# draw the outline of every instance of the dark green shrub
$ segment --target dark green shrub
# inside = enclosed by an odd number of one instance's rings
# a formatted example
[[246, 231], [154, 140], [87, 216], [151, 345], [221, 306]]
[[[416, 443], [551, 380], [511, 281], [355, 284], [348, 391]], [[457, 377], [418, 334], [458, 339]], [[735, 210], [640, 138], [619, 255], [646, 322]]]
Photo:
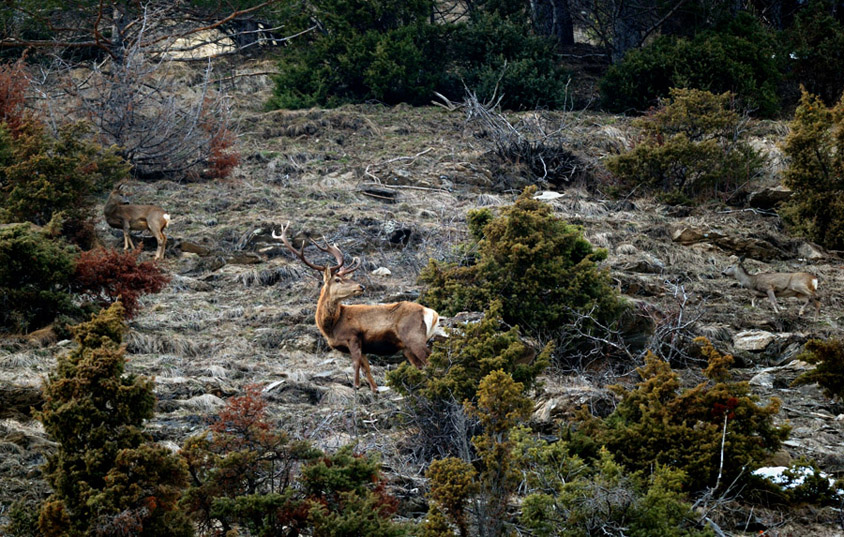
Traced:
[[[483, 236], [477, 243], [477, 262], [464, 266], [433, 261], [423, 270], [419, 280], [428, 285], [420, 300], [447, 316], [465, 310], [483, 311], [495, 300], [502, 301], [501, 315], [505, 322], [537, 334], [558, 334], [567, 325], [584, 316], [604, 325], [611, 323], [623, 312], [624, 306], [611, 285], [608, 271], [597, 268], [597, 263], [606, 258], [606, 251], [593, 249], [578, 227], [566, 223], [553, 214], [550, 206], [532, 198], [536, 188], [530, 187], [523, 192], [514, 204], [501, 210], [499, 216], [493, 218], [486, 214], [488, 209], [479, 210], [481, 214], [470, 212], [469, 220], [474, 223], [473, 237]], [[590, 329], [588, 321], [583, 329]], [[482, 224], [483, 232], [477, 229]]]
[[802, 374], [794, 380], [793, 385], [801, 385], [815, 383], [819, 385], [828, 397], [844, 400], [844, 343], [839, 340], [830, 340], [826, 341], [813, 339], [807, 342], [802, 353], [796, 358], [817, 365], [814, 369]]
[[433, 457], [458, 453], [459, 448], [473, 433], [473, 427], [457, 417], [463, 416], [463, 403], [477, 401], [480, 381], [494, 371], [504, 370], [526, 389], [532, 389], [536, 384], [537, 378], [549, 363], [552, 348], [549, 344], [538, 355], [520, 339], [518, 327], [507, 328], [500, 320], [500, 306], [494, 305], [480, 322], [463, 324], [457, 327], [445, 341], [436, 343], [425, 370], [419, 370], [406, 363], [386, 375], [390, 386], [405, 397], [404, 402], [408, 419], [420, 431], [410, 444], [416, 457], [427, 461]]
[[695, 520], [696, 516], [682, 491], [683, 473], [664, 466], [657, 466], [650, 475], [629, 472], [616, 462], [607, 450], [602, 449], [594, 463], [587, 464], [569, 451], [567, 444], [563, 441], [549, 442], [539, 439], [525, 428], [515, 429], [512, 435], [516, 465], [527, 476], [523, 487], [527, 492], [522, 502], [520, 522], [537, 537], [585, 537], [603, 535], [608, 528], [625, 528], [625, 535], [645, 537], [701, 537], [715, 535], [711, 530], [699, 528]]
[[175, 500], [187, 477], [183, 464], [163, 448], [144, 445], [149, 439], [142, 429], [144, 421], [152, 417], [154, 401], [152, 380], [124, 374], [125, 360], [120, 342], [125, 331], [122, 305], [116, 303], [89, 321], [72, 328], [78, 348], [59, 358], [56, 368], [44, 385], [44, 406], [37, 416], [58, 446], [56, 452], [48, 456], [44, 471], [53, 493], [42, 506], [39, 521], [40, 531], [46, 536], [117, 534], [176, 536], [192, 535], [192, 530], [175, 508]]
[[68, 220], [84, 220], [88, 215], [92, 202], [90, 194], [105, 191], [116, 181], [125, 177], [129, 170], [128, 165], [118, 157], [113, 149], [107, 149], [86, 140], [87, 127], [81, 124], [68, 125], [62, 128], [57, 139], [50, 137], [42, 126], [32, 122], [22, 127], [17, 136], [13, 136], [5, 129], [0, 127], [0, 217], [0, 223], [29, 221], [43, 226], [61, 211]]
[[454, 64], [445, 77], [439, 90], [451, 98], [460, 99], [464, 94], [464, 86], [473, 91], [481, 101], [488, 101], [503, 95], [500, 106], [510, 109], [564, 108], [570, 98], [566, 90], [571, 75], [561, 65], [559, 54], [551, 39], [533, 34], [528, 18], [506, 17], [497, 11], [479, 11], [465, 24], [459, 25], [453, 32], [449, 52]]
[[316, 20], [319, 29], [293, 40], [283, 53], [270, 107], [301, 108], [319, 105], [331, 106], [374, 99], [389, 104], [400, 103], [427, 104], [436, 90], [453, 99], [462, 99], [468, 86], [483, 100], [503, 95], [502, 106], [510, 108], [563, 107], [566, 103], [566, 86], [569, 76], [562, 68], [552, 40], [532, 33], [524, 7], [501, 11], [490, 5], [473, 11], [468, 21], [457, 24], [429, 22], [434, 3], [429, 1], [364, 0], [353, 2], [321, 0], [290, 14], [286, 21], [303, 30], [313, 27]]
[[784, 36], [788, 53], [788, 76], [794, 82], [806, 88], [809, 92], [820, 96], [829, 107], [837, 102], [844, 90], [844, 58], [840, 52], [844, 49], [844, 24], [833, 16], [834, 4], [828, 0], [813, 0], [798, 12], [793, 26], [786, 31]]
[[72, 311], [71, 298], [67, 290], [74, 271], [73, 249], [62, 240], [52, 237], [50, 232], [28, 223], [0, 225], [0, 332], [23, 332], [49, 325], [59, 313]]
[[782, 470], [775, 468], [776, 472], [766, 477], [754, 473], [753, 489], [750, 495], [751, 499], [770, 505], [780, 505], [785, 504], [795, 506], [812, 505], [825, 506], [839, 506], [841, 500], [840, 493], [842, 481], [837, 482], [821, 470], [814, 461], [801, 458]]
[[622, 61], [612, 66], [600, 83], [603, 106], [613, 112], [643, 111], [656, 104], [660, 98], [668, 97], [670, 88], [692, 88], [718, 93], [733, 92], [743, 107], [763, 117], [772, 117], [779, 111], [779, 102], [776, 90], [781, 76], [777, 51], [772, 35], [751, 14], [741, 13], [719, 31], [704, 31], [689, 39], [666, 36], [659, 37], [646, 47], [629, 51]]
[[687, 199], [708, 200], [715, 196], [726, 196], [757, 175], [763, 167], [764, 159], [749, 143], [737, 136], [742, 119], [733, 107], [733, 96], [728, 93], [718, 95], [694, 89], [670, 89], [670, 96], [656, 111], [634, 122], [642, 131], [642, 139], [631, 151], [606, 159], [607, 168], [629, 188], [638, 187], [657, 192], [668, 201]]
[[322, 455], [303, 442], [292, 442], [285, 433], [273, 428], [266, 415], [266, 402], [261, 395], [259, 386], [247, 386], [243, 395], [229, 398], [209, 430], [187, 440], [181, 453], [193, 477], [193, 482], [181, 500], [182, 506], [203, 534], [219, 526], [227, 530], [237, 525], [246, 526], [253, 535], [279, 535], [285, 526], [303, 522], [304, 513], [299, 511], [301, 501], [290, 487], [294, 482], [293, 467]]
[[313, 534], [328, 537], [353, 537], [363, 535], [378, 537], [399, 537], [408, 535], [408, 528], [392, 521], [392, 516], [397, 512], [398, 501], [388, 493], [380, 471], [380, 463], [376, 457], [354, 454], [349, 446], [334, 454], [320, 458], [302, 469], [301, 483], [306, 496], [305, 501], [308, 511], [308, 523], [312, 528]]
[[510, 499], [515, 493], [522, 476], [514, 466], [512, 454], [513, 444], [510, 439], [510, 431], [520, 423], [528, 419], [533, 409], [533, 403], [525, 394], [525, 387], [501, 369], [491, 372], [480, 381], [475, 402], [465, 401], [466, 412], [477, 419], [481, 428], [471, 441], [477, 455], [477, 471], [468, 463], [452, 457], [433, 462], [426, 476], [430, 481], [429, 521], [424, 526], [425, 535], [438, 536], [450, 534], [449, 524], [455, 525], [462, 537], [469, 534], [469, 522], [464, 511], [464, 505], [471, 497], [474, 501], [473, 521], [479, 535], [508, 535], [507, 528], [511, 522], [508, 510]]
[[793, 196], [781, 209], [781, 215], [792, 231], [832, 249], [844, 249], [844, 100], [839, 101], [833, 108], [827, 108], [819, 98], [804, 91], [797, 109], [784, 145], [784, 152], [789, 158], [788, 166], [784, 172], [783, 178], [785, 185], [793, 190]]
[[593, 446], [606, 446], [615, 458], [631, 471], [648, 471], [656, 465], [664, 465], [683, 471], [687, 476], [684, 485], [686, 491], [697, 491], [729, 484], [745, 475], [777, 450], [788, 434], [789, 427], [773, 425], [773, 417], [779, 412], [780, 402], [775, 398], [765, 407], [757, 405], [758, 397], [751, 393], [747, 382], [730, 382], [725, 379], [732, 357], [721, 355], [706, 340], [701, 339], [702, 352], [710, 361], [706, 373], [710, 380], [691, 388], [681, 388], [678, 376], [667, 363], [651, 354], [646, 357], [645, 366], [638, 370], [641, 380], [631, 391], [615, 385], [612, 389], [622, 398], [612, 415], [602, 419], [592, 416], [584, 409], [580, 417], [579, 440]]
[[469, 535], [466, 507], [468, 500], [479, 491], [479, 486], [476, 480], [477, 473], [472, 465], [456, 457], [448, 457], [443, 459], [433, 461], [426, 472], [426, 476], [431, 486], [428, 496], [431, 502], [428, 518], [425, 524], [429, 534], [453, 535], [448, 525], [448, 521], [457, 528], [460, 536], [465, 537]]
[[187, 440], [182, 453], [194, 480], [180, 502], [202, 534], [221, 528], [224, 532], [244, 527], [251, 535], [265, 537], [288, 534], [291, 529], [316, 535], [335, 536], [355, 535], [398, 536], [406, 534], [404, 529], [391, 521], [398, 503], [386, 492], [378, 460], [372, 457], [353, 454], [349, 447], [327, 456], [304, 441], [294, 441], [270, 423], [266, 414], [266, 405], [259, 386], [248, 386], [244, 395], [230, 398], [209, 430]]
[[374, 99], [389, 103], [405, 102], [418, 103], [429, 101], [444, 68], [447, 55], [443, 54], [441, 34], [449, 28], [431, 25], [427, 20], [433, 4], [428, 0], [415, 0], [408, 2], [393, 0], [373, 0], [350, 2], [339, 0], [320, 0], [299, 11], [291, 12], [288, 20], [304, 29], [311, 27], [316, 19], [321, 28], [319, 32], [311, 32], [293, 41], [283, 52], [279, 74], [275, 79], [275, 92], [269, 106], [284, 108], [301, 108], [318, 105], [336, 106], [343, 103]]
[[9, 523], [4, 526], [0, 526], [0, 531], [6, 531], [8, 535], [16, 537], [42, 537], [38, 528], [39, 510], [39, 506], [40, 502], [31, 498], [26, 497], [17, 499], [9, 508], [8, 515]]

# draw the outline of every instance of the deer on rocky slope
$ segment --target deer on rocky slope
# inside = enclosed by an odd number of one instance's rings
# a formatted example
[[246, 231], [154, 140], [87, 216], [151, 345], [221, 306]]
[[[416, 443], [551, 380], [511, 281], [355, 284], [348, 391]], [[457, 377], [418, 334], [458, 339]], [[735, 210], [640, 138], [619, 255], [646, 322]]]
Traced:
[[[767, 273], [749, 274], [743, 266], [744, 256], [742, 256], [737, 264], [729, 266], [723, 270], [722, 274], [736, 278], [742, 286], [752, 291], [759, 296], [767, 296], [773, 307], [775, 312], [779, 313], [776, 297], [797, 297], [805, 300], [798, 314], [802, 316], [806, 306], [812, 301], [815, 308], [815, 318], [818, 317], [821, 304], [816, 295], [818, 287], [818, 276], [808, 272], [782, 273]], [[755, 305], [755, 295], [752, 299], [752, 305]]]
[[161, 208], [153, 205], [138, 205], [122, 203], [121, 197], [118, 192], [120, 185], [110, 193], [104, 208], [104, 217], [111, 228], [122, 229], [124, 238], [124, 250], [135, 247], [130, 236], [130, 230], [149, 230], [155, 238], [158, 245], [154, 259], [163, 259], [167, 238], [163, 231], [171, 221], [170, 215]]
[[287, 248], [307, 266], [321, 273], [323, 278], [323, 284], [318, 301], [315, 316], [316, 324], [330, 347], [351, 356], [354, 368], [354, 385], [356, 389], [360, 387], [360, 373], [361, 367], [372, 391], [377, 392], [377, 386], [371, 374], [367, 353], [385, 356], [393, 354], [401, 350], [409, 362], [420, 369], [426, 365], [430, 351], [426, 343], [436, 334], [441, 333], [438, 328], [439, 316], [437, 312], [419, 304], [405, 301], [393, 303], [369, 305], [345, 305], [341, 303], [345, 299], [361, 295], [365, 287], [347, 276], [360, 267], [360, 258], [355, 258], [350, 266], [345, 265], [344, 256], [336, 244], [321, 246], [316, 241], [310, 240], [317, 248], [332, 255], [336, 261], [336, 266], [317, 265], [307, 260], [304, 255], [304, 242], [299, 250], [295, 249], [286, 237], [289, 221], [278, 236], [273, 229], [272, 238], [280, 239]]

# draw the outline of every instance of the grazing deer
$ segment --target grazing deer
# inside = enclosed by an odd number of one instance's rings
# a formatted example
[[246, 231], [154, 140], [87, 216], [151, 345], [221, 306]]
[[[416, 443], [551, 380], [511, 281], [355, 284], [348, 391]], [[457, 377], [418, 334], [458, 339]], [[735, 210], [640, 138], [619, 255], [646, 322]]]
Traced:
[[[818, 276], [807, 272], [783, 273], [760, 273], [752, 275], [748, 273], [743, 266], [744, 256], [742, 256], [737, 264], [729, 266], [723, 270], [722, 274], [735, 277], [742, 286], [749, 289], [759, 296], [767, 296], [773, 307], [775, 312], [779, 313], [776, 297], [796, 297], [805, 299], [799, 313], [802, 317], [805, 307], [811, 302], [815, 305], [815, 318], [818, 317], [821, 305], [816, 295], [818, 287]], [[755, 295], [752, 299], [752, 305], [755, 305]]]
[[171, 219], [169, 214], [159, 207], [152, 205], [123, 204], [118, 193], [119, 185], [109, 195], [104, 208], [105, 219], [111, 228], [122, 229], [124, 237], [124, 250], [135, 247], [130, 236], [130, 230], [149, 230], [156, 239], [158, 245], [154, 259], [163, 259], [167, 240], [164, 230], [169, 224]]
[[289, 223], [282, 228], [281, 236], [272, 231], [273, 238], [278, 239], [307, 266], [321, 273], [323, 278], [323, 284], [318, 301], [315, 316], [316, 324], [330, 347], [352, 356], [354, 368], [354, 385], [356, 389], [360, 387], [360, 371], [362, 367], [372, 392], [378, 391], [365, 353], [391, 355], [401, 350], [409, 362], [420, 369], [427, 364], [427, 359], [430, 353], [426, 342], [438, 332], [439, 316], [436, 311], [419, 304], [405, 301], [394, 303], [370, 305], [342, 305], [342, 300], [363, 294], [364, 286], [347, 276], [360, 267], [360, 258], [355, 258], [351, 266], [344, 265], [344, 255], [336, 244], [321, 246], [315, 241], [310, 240], [317, 248], [332, 255], [337, 262], [337, 266], [317, 265], [307, 260], [304, 255], [304, 242], [298, 251], [291, 245], [286, 236]]

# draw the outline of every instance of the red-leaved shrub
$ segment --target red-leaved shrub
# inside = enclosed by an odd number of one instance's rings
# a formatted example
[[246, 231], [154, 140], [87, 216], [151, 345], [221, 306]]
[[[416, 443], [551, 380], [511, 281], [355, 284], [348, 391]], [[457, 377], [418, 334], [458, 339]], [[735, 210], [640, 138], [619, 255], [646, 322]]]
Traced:
[[111, 303], [119, 299], [122, 303], [127, 317], [133, 316], [139, 308], [138, 299], [140, 295], [159, 292], [171, 279], [154, 261], [139, 262], [140, 249], [128, 251], [120, 251], [112, 249], [98, 249], [81, 253], [77, 260], [75, 276], [75, 287], [80, 294], [104, 303]]
[[24, 106], [25, 93], [30, 84], [30, 80], [25, 72], [23, 58], [13, 63], [0, 63], [0, 122], [5, 124], [13, 136], [17, 135], [26, 119]]
[[200, 125], [208, 134], [210, 138], [206, 162], [207, 166], [204, 172], [205, 176], [212, 179], [220, 179], [228, 177], [233, 169], [240, 161], [240, 154], [234, 146], [237, 138], [236, 134], [230, 127], [226, 116], [222, 118], [212, 113], [211, 101], [206, 98], [201, 114]]

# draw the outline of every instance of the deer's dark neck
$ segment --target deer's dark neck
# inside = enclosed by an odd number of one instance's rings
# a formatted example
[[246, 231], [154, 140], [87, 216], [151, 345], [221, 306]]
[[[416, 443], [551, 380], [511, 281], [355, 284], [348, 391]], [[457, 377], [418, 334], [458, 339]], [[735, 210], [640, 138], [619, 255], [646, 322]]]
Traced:
[[323, 287], [317, 306], [315, 318], [318, 328], [326, 335], [330, 335], [333, 331], [341, 312], [342, 306], [339, 301], [329, 299], [328, 295]]

